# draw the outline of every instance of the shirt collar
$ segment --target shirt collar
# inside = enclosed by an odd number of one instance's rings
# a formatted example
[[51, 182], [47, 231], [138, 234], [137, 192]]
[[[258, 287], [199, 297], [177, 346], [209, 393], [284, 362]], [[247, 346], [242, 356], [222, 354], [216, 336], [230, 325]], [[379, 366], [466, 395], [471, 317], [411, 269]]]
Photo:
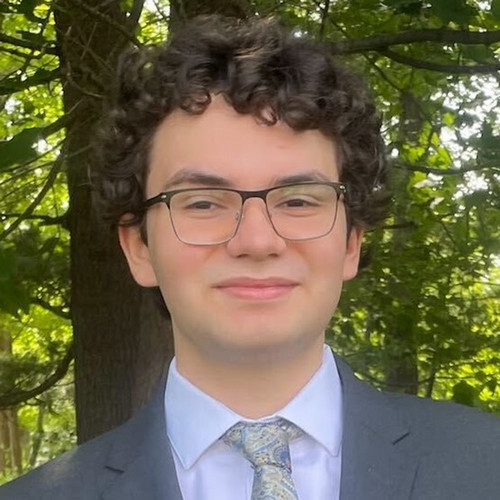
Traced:
[[342, 436], [342, 393], [341, 384], [333, 354], [330, 348], [325, 344], [322, 363], [318, 370], [306, 385], [282, 410], [278, 411], [276, 415], [291, 421], [319, 443], [325, 447], [332, 456], [338, 456], [340, 452]]
[[[168, 437], [184, 469], [190, 468], [203, 453], [231, 427], [238, 422], [245, 419], [192, 384], [178, 372], [174, 358], [170, 366], [165, 393], [165, 407]], [[286, 406], [274, 414], [259, 420], [267, 420], [271, 418], [282, 417], [292, 422], [327, 449], [331, 455], [336, 456], [340, 453], [342, 430], [342, 394], [341, 385], [334, 357], [329, 347], [325, 346], [321, 366], [306, 385]]]

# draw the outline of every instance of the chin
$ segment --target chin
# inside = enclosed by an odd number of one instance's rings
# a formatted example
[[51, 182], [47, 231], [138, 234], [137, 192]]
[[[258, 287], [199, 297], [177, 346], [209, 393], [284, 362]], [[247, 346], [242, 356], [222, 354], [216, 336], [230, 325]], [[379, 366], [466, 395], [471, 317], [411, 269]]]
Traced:
[[252, 327], [250, 331], [241, 327], [232, 331], [235, 332], [224, 339], [220, 339], [219, 348], [219, 352], [225, 352], [227, 356], [231, 361], [252, 362], [267, 362], [281, 358], [287, 358], [295, 356], [307, 348], [307, 346], [313, 343], [313, 338], [304, 338], [303, 330], [300, 332], [295, 329], [292, 331], [271, 331], [268, 329]]

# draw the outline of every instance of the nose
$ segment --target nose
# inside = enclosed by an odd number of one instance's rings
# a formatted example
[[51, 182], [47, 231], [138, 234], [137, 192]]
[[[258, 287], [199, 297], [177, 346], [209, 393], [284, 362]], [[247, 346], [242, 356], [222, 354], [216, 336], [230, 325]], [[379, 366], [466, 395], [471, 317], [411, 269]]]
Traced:
[[239, 225], [235, 235], [227, 244], [227, 251], [234, 257], [246, 256], [260, 260], [281, 254], [286, 248], [286, 241], [276, 233], [269, 218], [264, 201], [257, 198], [253, 198], [245, 201], [241, 210]]

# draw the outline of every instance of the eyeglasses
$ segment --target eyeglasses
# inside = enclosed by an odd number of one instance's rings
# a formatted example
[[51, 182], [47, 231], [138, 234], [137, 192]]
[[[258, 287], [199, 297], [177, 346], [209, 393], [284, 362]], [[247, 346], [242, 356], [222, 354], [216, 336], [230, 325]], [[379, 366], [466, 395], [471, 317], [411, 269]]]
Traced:
[[260, 198], [265, 202], [267, 214], [274, 231], [282, 238], [293, 241], [301, 241], [319, 238], [328, 234], [334, 226], [340, 197], [348, 191], [344, 184], [333, 182], [308, 182], [291, 184], [253, 191], [244, 191], [227, 188], [193, 188], [165, 191], [145, 201], [143, 206], [144, 210], [162, 201], [168, 207], [171, 221], [174, 231], [179, 240], [187, 244], [196, 245], [215, 245], [227, 242], [235, 236], [242, 218], [244, 202], [251, 198]]

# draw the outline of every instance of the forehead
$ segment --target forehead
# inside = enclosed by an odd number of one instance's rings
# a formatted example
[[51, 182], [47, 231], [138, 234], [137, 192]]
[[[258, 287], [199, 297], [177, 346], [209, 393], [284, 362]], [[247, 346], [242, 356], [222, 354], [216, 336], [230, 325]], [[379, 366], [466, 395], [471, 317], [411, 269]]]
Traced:
[[221, 98], [216, 96], [202, 115], [193, 115], [180, 110], [173, 111], [159, 126], [154, 136], [149, 159], [149, 172], [147, 186], [148, 194], [168, 186], [170, 180], [184, 170], [194, 170], [216, 175], [226, 179], [228, 184], [245, 189], [260, 189], [272, 184], [281, 177], [316, 171], [323, 177], [333, 180], [338, 180], [335, 146], [332, 140], [316, 130], [297, 132], [281, 122], [271, 126], [259, 123], [254, 117], [238, 113]]

